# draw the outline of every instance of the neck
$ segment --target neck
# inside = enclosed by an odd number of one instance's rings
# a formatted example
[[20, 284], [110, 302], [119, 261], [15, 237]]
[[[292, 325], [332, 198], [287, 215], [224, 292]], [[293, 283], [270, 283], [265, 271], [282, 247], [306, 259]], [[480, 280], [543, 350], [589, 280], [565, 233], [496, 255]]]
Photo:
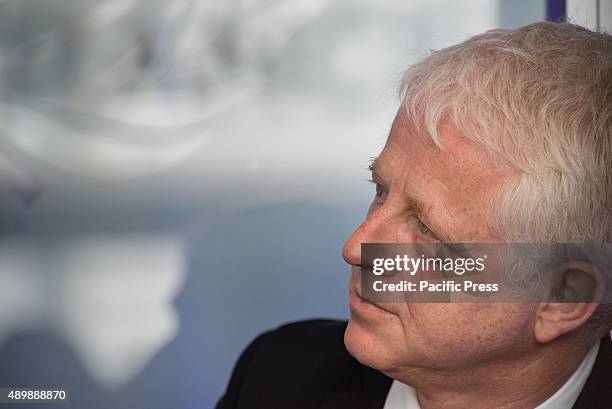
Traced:
[[569, 378], [576, 371], [591, 346], [584, 342], [574, 342], [568, 339], [561, 339], [545, 345], [536, 345], [531, 353], [509, 359], [496, 359], [466, 368], [442, 371], [438, 370], [433, 371], [421, 368], [408, 370], [402, 373], [388, 373], [391, 377], [412, 386], [416, 391], [419, 402], [422, 409], [454, 409], [458, 408], [487, 409], [494, 407], [501, 409], [517, 409], [534, 408], [553, 395]]

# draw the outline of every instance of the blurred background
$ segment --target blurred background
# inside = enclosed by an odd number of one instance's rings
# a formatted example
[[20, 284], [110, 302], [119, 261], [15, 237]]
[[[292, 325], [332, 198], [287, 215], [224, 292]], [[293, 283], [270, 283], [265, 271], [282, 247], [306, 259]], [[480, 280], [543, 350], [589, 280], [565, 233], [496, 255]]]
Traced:
[[397, 86], [403, 69], [432, 49], [441, 48], [493, 27], [515, 27], [546, 18], [546, 0], [410, 0], [0, 0], [0, 387], [67, 387], [72, 401], [62, 408], [147, 409], [212, 408], [223, 391], [238, 354], [258, 333], [290, 321], [312, 318], [347, 318], [347, 268], [341, 257], [342, 242], [361, 221], [372, 195], [367, 168], [369, 158], [379, 154], [397, 108]]

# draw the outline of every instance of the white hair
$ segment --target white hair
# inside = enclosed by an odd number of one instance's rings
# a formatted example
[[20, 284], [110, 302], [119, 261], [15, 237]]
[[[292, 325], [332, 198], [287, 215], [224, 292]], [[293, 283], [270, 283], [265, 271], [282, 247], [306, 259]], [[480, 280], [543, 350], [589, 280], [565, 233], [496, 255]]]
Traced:
[[409, 121], [414, 129], [427, 133], [443, 149], [439, 132], [443, 124], [448, 123], [467, 138], [482, 144], [497, 157], [501, 157], [517, 170], [516, 175], [491, 194], [487, 218], [488, 225], [502, 240], [512, 242], [542, 242], [611, 243], [612, 167], [612, 36], [567, 23], [540, 22], [512, 30], [495, 29], [473, 37], [459, 44], [434, 52], [407, 70], [402, 80], [401, 96]]

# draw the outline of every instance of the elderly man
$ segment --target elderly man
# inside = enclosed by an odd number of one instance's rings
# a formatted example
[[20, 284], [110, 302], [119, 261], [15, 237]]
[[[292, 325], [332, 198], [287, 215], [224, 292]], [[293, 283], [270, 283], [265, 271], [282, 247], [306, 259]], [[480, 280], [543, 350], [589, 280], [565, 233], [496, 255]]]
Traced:
[[[403, 103], [396, 117], [385, 146], [371, 168], [376, 191], [366, 219], [349, 238], [343, 249], [344, 259], [351, 265], [349, 322], [314, 321], [291, 324], [258, 337], [243, 353], [218, 408], [344, 408], [425, 409], [557, 408], [612, 409], [612, 353], [608, 304], [595, 302], [481, 303], [376, 303], [361, 296], [361, 243], [611, 243], [612, 147], [612, 37], [569, 24], [538, 23], [514, 30], [493, 30], [432, 54], [405, 72], [401, 94]], [[570, 286], [588, 276], [605, 285], [605, 276], [592, 274], [584, 264], [574, 263], [565, 277]]]

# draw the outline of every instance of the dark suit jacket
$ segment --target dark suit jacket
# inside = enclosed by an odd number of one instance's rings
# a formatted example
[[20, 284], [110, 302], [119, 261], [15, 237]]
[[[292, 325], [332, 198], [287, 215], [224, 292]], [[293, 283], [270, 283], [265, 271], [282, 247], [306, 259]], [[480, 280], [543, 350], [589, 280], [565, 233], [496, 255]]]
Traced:
[[[339, 321], [316, 320], [290, 324], [259, 336], [243, 353], [234, 370], [226, 392], [217, 405], [217, 409], [377, 409], [382, 409], [392, 380], [376, 370], [364, 366], [354, 359], [345, 349], [343, 339], [346, 323]], [[594, 367], [573, 409], [612, 409], [611, 391], [612, 385], [612, 348], [610, 337], [606, 336], [603, 340]]]

